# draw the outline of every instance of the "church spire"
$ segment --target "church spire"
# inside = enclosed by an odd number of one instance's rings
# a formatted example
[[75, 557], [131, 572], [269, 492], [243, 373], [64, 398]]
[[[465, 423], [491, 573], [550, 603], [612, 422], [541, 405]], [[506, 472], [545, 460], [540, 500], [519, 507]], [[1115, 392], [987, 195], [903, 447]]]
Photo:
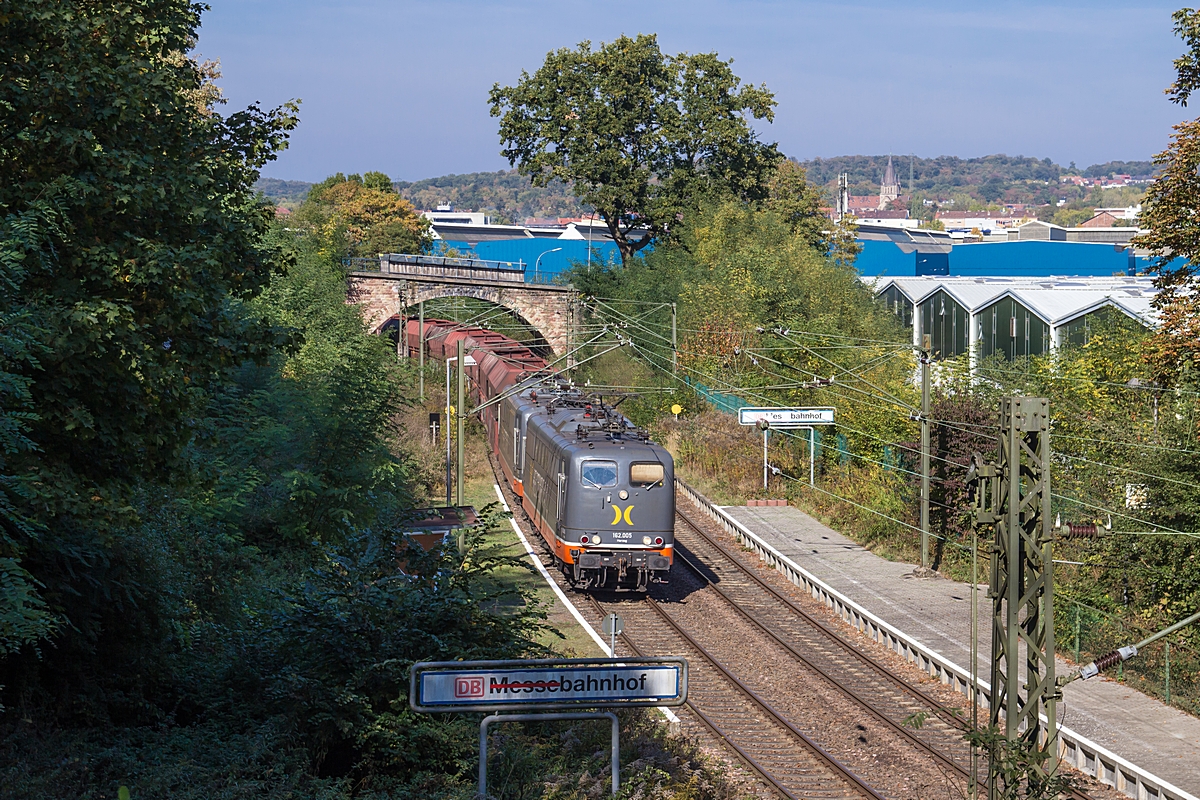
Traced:
[[878, 210], [885, 210], [891, 202], [900, 196], [900, 188], [894, 167], [891, 154], [889, 157], [881, 186]]

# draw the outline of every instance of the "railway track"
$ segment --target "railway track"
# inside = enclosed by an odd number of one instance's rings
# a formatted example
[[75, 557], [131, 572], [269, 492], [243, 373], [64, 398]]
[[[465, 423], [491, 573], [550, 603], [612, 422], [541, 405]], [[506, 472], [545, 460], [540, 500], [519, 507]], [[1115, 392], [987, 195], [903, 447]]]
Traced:
[[622, 640], [636, 655], [673, 654], [689, 660], [689, 696], [687, 707], [713, 735], [725, 743], [776, 792], [792, 800], [857, 798], [884, 799], [875, 790], [796, 727], [779, 711], [732, 673], [698, 641], [677, 624], [658, 602], [649, 597], [637, 602], [604, 602], [593, 596], [588, 597], [593, 608], [601, 617], [613, 610], [619, 611], [629, 628], [638, 631], [637, 640], [623, 634]]
[[[835, 692], [853, 701], [868, 715], [966, 782], [970, 775], [971, 749], [962, 737], [965, 728], [962, 722], [943, 709], [939, 702], [894, 675], [888, 668], [864, 653], [756, 575], [753, 569], [685, 514], [677, 511], [677, 519], [684, 523], [676, 529], [677, 559], [683, 562], [748, 623], [776, 642], [801, 664], [818, 675]], [[919, 729], [906, 721], [923, 714], [923, 722]]]
[[[870, 716], [878, 720], [969, 785], [971, 749], [963, 737], [970, 720], [951, 714], [935, 699], [900, 678], [889, 669], [763, 580], [738, 554], [712, 536], [677, 506], [676, 518], [684, 525], [675, 527], [676, 557], [751, 625], [787, 649], [795, 659], [817, 673], [839, 693], [855, 702]], [[987, 778], [986, 758], [981, 756], [977, 769], [981, 787]], [[1090, 796], [1077, 788], [1069, 794], [1076, 800], [1090, 800]], [[919, 728], [908, 723], [918, 714], [924, 719]]]

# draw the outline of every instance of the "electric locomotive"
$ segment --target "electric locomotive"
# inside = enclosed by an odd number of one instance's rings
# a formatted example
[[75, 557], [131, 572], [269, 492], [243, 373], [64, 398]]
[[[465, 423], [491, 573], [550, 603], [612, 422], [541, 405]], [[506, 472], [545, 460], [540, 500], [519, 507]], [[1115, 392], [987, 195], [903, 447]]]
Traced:
[[424, 347], [431, 356], [444, 360], [452, 355], [461, 339], [476, 362], [465, 367], [474, 403], [503, 398], [480, 412], [488, 434], [488, 445], [497, 456], [503, 474], [570, 583], [578, 588], [608, 591], [645, 591], [651, 582], [665, 582], [673, 562], [674, 490], [673, 460], [670, 454], [599, 397], [588, 397], [562, 380], [544, 377], [549, 368], [545, 361], [525, 346], [499, 333], [440, 319], [426, 319], [424, 327], [411, 318], [403, 326], [410, 353]]
[[645, 591], [651, 582], [665, 582], [673, 561], [674, 496], [673, 459], [667, 450], [649, 440], [648, 434], [598, 398], [592, 398], [561, 384], [542, 382], [505, 398], [500, 404], [497, 451], [504, 471], [521, 498], [522, 505], [554, 554], [557, 563], [570, 583], [578, 588], [614, 591]]

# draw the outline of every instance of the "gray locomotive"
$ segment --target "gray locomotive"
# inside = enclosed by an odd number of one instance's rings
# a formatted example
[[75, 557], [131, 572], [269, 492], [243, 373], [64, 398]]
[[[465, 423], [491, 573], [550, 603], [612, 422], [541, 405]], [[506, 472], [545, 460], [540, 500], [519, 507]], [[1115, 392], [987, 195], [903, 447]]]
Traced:
[[500, 404], [496, 448], [504, 473], [531, 519], [552, 550], [567, 580], [580, 589], [644, 592], [650, 582], [665, 582], [673, 560], [674, 492], [672, 456], [608, 404], [561, 384], [543, 382], [504, 399]]

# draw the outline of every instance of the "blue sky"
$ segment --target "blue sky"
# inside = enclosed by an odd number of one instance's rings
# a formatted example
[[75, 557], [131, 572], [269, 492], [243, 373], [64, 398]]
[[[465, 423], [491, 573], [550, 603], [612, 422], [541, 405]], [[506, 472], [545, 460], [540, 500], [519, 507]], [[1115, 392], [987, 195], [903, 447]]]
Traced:
[[296, 0], [210, 0], [197, 50], [205, 58], [220, 58], [229, 111], [258, 100], [267, 106], [301, 98], [301, 124], [288, 151], [263, 171], [268, 176], [313, 181], [337, 171], [381, 170], [402, 180], [506, 168], [486, 99], [492, 83], [513, 84], [523, 69], [534, 71], [548, 51], [587, 39], [606, 42], [621, 34], [656, 33], [665, 52], [714, 52], [735, 60], [734, 70], [744, 81], [767, 84], [779, 102], [775, 123], [760, 128], [763, 137], [796, 158], [879, 153], [974, 156], [996, 153], [1049, 157], [1064, 165], [1148, 158], [1166, 145], [1170, 126], [1190, 115], [1168, 102], [1161, 91], [1173, 80], [1171, 62], [1183, 49], [1172, 33], [1170, 14], [1178, 5], [1131, 2], [1043, 3], [881, 2], [841, 3], [724, 1], [610, 3], [444, 0], [416, 3], [375, 0], [339, 3]]

